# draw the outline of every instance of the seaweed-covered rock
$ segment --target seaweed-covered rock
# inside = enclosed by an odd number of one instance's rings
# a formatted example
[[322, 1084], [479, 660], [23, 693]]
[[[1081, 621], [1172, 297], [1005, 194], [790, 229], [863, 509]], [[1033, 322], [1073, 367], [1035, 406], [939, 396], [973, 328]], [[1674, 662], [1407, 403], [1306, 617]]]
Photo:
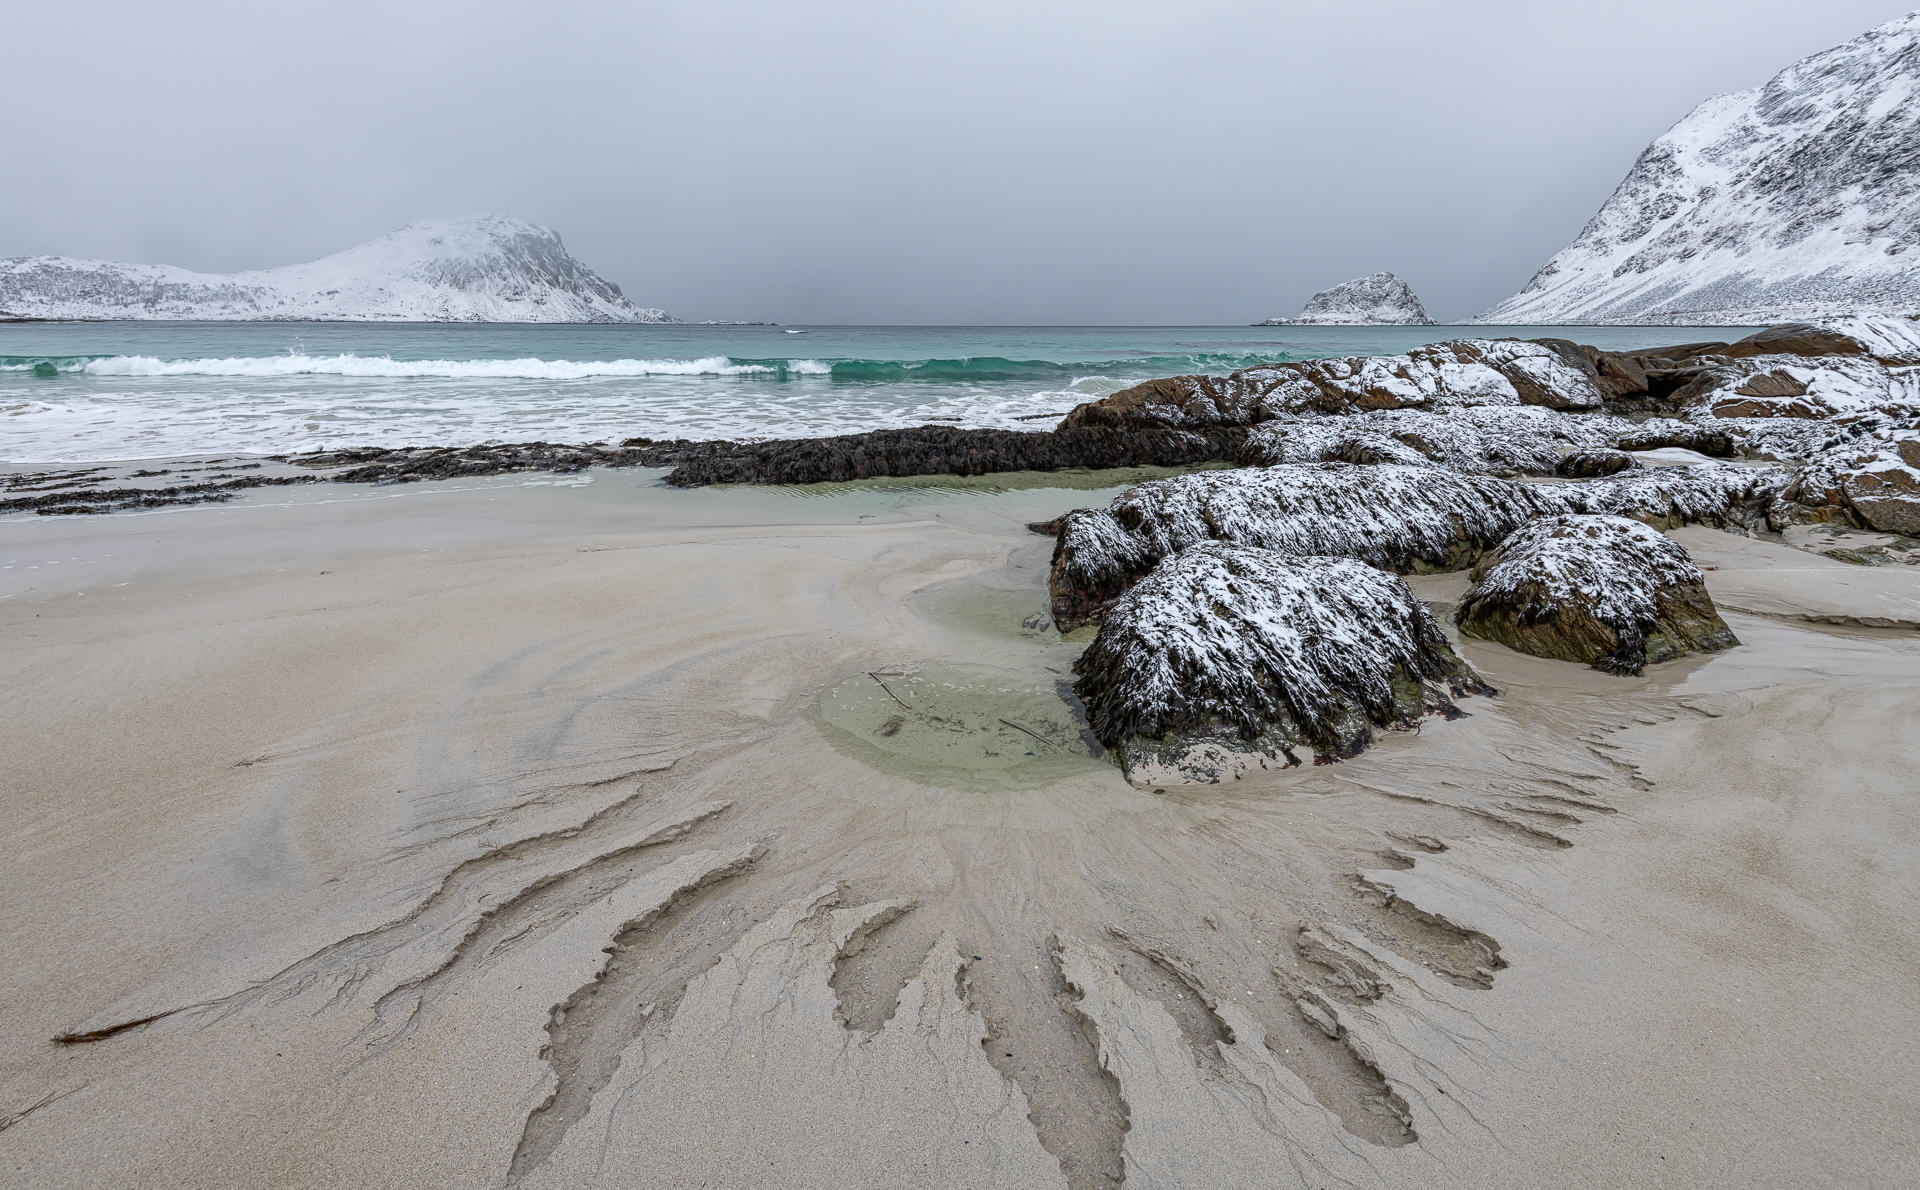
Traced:
[[1792, 524], [1836, 520], [1851, 521], [1865, 528], [1920, 537], [1920, 429], [1896, 429], [1883, 431], [1840, 446], [1812, 460], [1790, 482], [1770, 509], [1769, 519], [1777, 529]]
[[1549, 488], [1558, 511], [1626, 516], [1663, 529], [1695, 524], [1752, 529], [1765, 527], [1768, 508], [1789, 481], [1785, 469], [1714, 462], [1685, 466], [1630, 470], [1600, 479]]
[[1714, 607], [1701, 574], [1682, 547], [1639, 521], [1607, 515], [1563, 515], [1540, 519], [1514, 532], [1475, 572], [1475, 585], [1456, 610], [1461, 633], [1492, 640], [1532, 655], [1584, 663], [1614, 674], [1640, 674], [1646, 666], [1690, 653], [1722, 651], [1739, 643]]
[[1295, 765], [1309, 749], [1320, 762], [1353, 756], [1372, 741], [1374, 728], [1404, 726], [1427, 714], [1459, 715], [1453, 697], [1494, 693], [1452, 650], [1427, 609], [1398, 577], [1351, 559], [1294, 556], [1237, 545], [1210, 542], [1167, 559], [1112, 607], [1096, 638], [1075, 664], [1076, 686], [1096, 735], [1114, 751], [1131, 780], [1145, 784], [1174, 780], [1215, 780], [1267, 762]]
[[1553, 470], [1555, 475], [1565, 478], [1598, 478], [1612, 475], [1634, 468], [1636, 464], [1633, 456], [1621, 450], [1607, 449], [1586, 449], [1570, 453], [1557, 462]]
[[1729, 430], [1714, 424], [1669, 418], [1651, 418], [1643, 421], [1626, 423], [1615, 433], [1610, 444], [1615, 450], [1638, 451], [1677, 447], [1715, 458], [1729, 458], [1738, 453], [1734, 436]]
[[1563, 508], [1552, 488], [1415, 466], [1326, 463], [1196, 473], [1140, 483], [1114, 500], [1107, 509], [1076, 511], [1065, 516], [1054, 552], [1051, 579], [1053, 614], [1063, 632], [1098, 619], [1104, 606], [1166, 557], [1204, 541], [1221, 540], [1297, 554], [1348, 557], [1395, 570], [1463, 568], [1532, 516]]
[[1105, 428], [1076, 428], [1045, 432], [931, 425], [807, 439], [703, 443], [681, 452], [665, 482], [677, 486], [729, 483], [793, 484], [923, 475], [976, 475], [1024, 470], [1043, 471], [1149, 465], [1175, 466], [1234, 459], [1241, 453], [1244, 430], [1215, 428], [1198, 432], [1153, 428], [1127, 433]]

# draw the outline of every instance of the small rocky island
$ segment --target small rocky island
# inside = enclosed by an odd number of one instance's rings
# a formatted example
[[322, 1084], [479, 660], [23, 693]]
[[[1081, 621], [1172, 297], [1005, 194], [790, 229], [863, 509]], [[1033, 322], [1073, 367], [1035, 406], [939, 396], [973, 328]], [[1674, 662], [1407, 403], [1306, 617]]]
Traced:
[[1433, 321], [1409, 286], [1391, 272], [1381, 271], [1314, 293], [1298, 317], [1272, 317], [1256, 325], [1271, 326], [1294, 325], [1432, 325]]

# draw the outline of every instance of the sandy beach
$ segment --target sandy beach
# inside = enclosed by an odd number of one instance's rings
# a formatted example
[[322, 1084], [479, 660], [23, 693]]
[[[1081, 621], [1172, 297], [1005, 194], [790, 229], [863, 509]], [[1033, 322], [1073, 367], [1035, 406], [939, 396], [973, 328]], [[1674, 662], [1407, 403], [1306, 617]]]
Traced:
[[[1910, 805], [1920, 687], [1920, 584], [1907, 567], [1861, 568], [1718, 530], [1680, 530], [1743, 647], [1623, 679], [1468, 639], [1461, 651], [1502, 693], [1342, 763], [1159, 791], [1130, 787], [1080, 730], [1066, 687], [1076, 651], [1046, 620], [1048, 541], [1023, 527], [1112, 492], [998, 484], [670, 492], [636, 472], [253, 496], [218, 508], [0, 522], [6, 1028], [0, 1036], [0, 1180], [11, 1186], [1114, 1186], [1712, 1186], [1899, 1185], [1919, 1160], [1920, 828]], [[1413, 581], [1443, 611], [1465, 588], [1459, 574]]]

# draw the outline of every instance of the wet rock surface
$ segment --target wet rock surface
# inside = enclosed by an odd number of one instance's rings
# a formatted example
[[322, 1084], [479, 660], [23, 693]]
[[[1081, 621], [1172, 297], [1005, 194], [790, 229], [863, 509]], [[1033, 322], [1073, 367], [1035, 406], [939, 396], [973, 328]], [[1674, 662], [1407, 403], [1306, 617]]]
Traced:
[[1159, 465], [1178, 466], [1237, 458], [1243, 434], [1238, 429], [1214, 427], [1198, 432], [1160, 428], [1130, 433], [1102, 427], [1066, 428], [1052, 432], [927, 426], [829, 437], [749, 443], [705, 443], [685, 446], [667, 482], [680, 487], [722, 483], [809, 483], [929, 475], [973, 476], [993, 473]]
[[1554, 466], [1554, 474], [1564, 478], [1599, 478], [1631, 469], [1636, 465], [1633, 456], [1623, 451], [1607, 449], [1587, 449], [1574, 452], [1563, 457]]
[[1076, 687], [1093, 729], [1136, 783], [1218, 780], [1249, 767], [1331, 761], [1355, 755], [1371, 742], [1376, 728], [1406, 727], [1426, 714], [1459, 715], [1453, 698], [1494, 692], [1452, 650], [1431, 615], [1400, 578], [1353, 559], [1298, 556], [1227, 543], [1208, 543], [1169, 557], [1109, 608], [1095, 640], [1075, 663]]
[[1682, 547], [1640, 522], [1606, 515], [1565, 515], [1539, 519], [1516, 532], [1474, 571], [1475, 584], [1455, 613], [1462, 633], [1493, 640], [1528, 654], [1586, 664], [1614, 674], [1640, 674], [1646, 666], [1690, 654], [1723, 650], [1739, 643], [1715, 609], [1700, 572]]

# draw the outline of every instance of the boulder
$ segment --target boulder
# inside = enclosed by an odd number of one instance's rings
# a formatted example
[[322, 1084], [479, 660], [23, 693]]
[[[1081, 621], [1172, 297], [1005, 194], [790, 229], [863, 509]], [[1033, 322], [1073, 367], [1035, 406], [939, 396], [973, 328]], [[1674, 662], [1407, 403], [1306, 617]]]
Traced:
[[1611, 444], [1616, 450], [1637, 451], [1678, 447], [1711, 457], [1728, 458], [1738, 453], [1732, 433], [1722, 427], [1669, 418], [1653, 418], [1635, 423], [1627, 423], [1615, 436]]
[[1516, 531], [1474, 571], [1475, 584], [1455, 612], [1461, 633], [1494, 641], [1531, 655], [1583, 663], [1614, 674], [1640, 674], [1646, 666], [1692, 653], [1721, 651], [1739, 643], [1713, 606], [1702, 575], [1682, 547], [1640, 522], [1608, 515], [1562, 515], [1540, 519]]
[[1626, 452], [1612, 449], [1587, 449], [1573, 452], [1560, 459], [1554, 468], [1553, 474], [1565, 478], [1598, 478], [1616, 474], [1637, 466], [1634, 458]]
[[1454, 698], [1495, 693], [1453, 651], [1427, 609], [1400, 578], [1352, 559], [1290, 555], [1239, 545], [1209, 542], [1166, 559], [1113, 605], [1094, 640], [1075, 663], [1076, 691], [1086, 707], [1090, 726], [1137, 784], [1219, 779], [1256, 766], [1300, 764], [1309, 752], [1317, 764], [1353, 756], [1373, 741], [1375, 728], [1407, 727], [1425, 714], [1459, 715]]

